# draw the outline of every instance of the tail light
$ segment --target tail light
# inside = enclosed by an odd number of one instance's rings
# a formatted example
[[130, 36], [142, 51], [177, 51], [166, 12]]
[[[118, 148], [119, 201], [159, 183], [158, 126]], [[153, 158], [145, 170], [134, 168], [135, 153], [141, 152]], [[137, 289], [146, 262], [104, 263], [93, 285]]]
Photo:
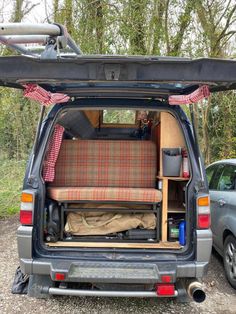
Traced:
[[210, 227], [211, 222], [210, 211], [210, 199], [209, 195], [202, 195], [197, 198], [197, 228], [200, 229], [209, 229]]
[[175, 294], [175, 289], [174, 284], [166, 283], [158, 283], [156, 286], [156, 292], [157, 296], [174, 296]]
[[32, 191], [28, 191], [26, 190], [22, 192], [21, 198], [20, 217], [20, 223], [23, 225], [32, 225], [33, 221], [33, 212], [35, 200], [35, 193]]

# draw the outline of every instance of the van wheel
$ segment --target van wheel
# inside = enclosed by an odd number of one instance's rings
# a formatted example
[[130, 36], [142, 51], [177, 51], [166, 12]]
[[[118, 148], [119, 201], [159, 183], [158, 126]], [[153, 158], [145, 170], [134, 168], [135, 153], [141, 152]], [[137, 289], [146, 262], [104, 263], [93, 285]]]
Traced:
[[236, 239], [234, 236], [230, 235], [228, 235], [224, 243], [224, 253], [223, 257], [225, 272], [226, 272], [226, 276], [229, 282], [234, 289], [236, 289]]

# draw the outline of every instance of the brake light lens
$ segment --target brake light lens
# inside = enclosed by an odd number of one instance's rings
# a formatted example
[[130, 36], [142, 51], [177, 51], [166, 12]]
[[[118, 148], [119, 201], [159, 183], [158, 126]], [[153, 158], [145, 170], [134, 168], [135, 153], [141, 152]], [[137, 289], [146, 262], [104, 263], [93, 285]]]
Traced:
[[33, 215], [34, 203], [35, 197], [34, 192], [27, 191], [23, 191], [21, 197], [20, 217], [20, 223], [23, 225], [32, 225], [33, 221]]
[[21, 209], [20, 212], [20, 223], [23, 225], [32, 225], [32, 211], [26, 211]]
[[58, 281], [64, 281], [65, 279], [65, 274], [63, 273], [55, 273], [55, 280]]
[[200, 229], [209, 229], [211, 224], [210, 209], [210, 200], [209, 195], [205, 195], [203, 196], [199, 196], [197, 199], [197, 228]]
[[201, 229], [208, 229], [210, 226], [210, 215], [208, 214], [204, 215], [198, 215], [198, 227]]
[[174, 296], [175, 294], [175, 289], [174, 284], [157, 284], [156, 287], [156, 292], [158, 296]]

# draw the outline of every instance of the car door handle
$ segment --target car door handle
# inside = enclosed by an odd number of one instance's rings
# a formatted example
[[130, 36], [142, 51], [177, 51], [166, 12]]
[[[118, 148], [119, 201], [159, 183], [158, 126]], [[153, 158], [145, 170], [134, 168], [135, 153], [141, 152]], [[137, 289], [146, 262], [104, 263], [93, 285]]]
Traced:
[[226, 203], [226, 201], [222, 199], [218, 200], [219, 207], [220, 206], [224, 206]]

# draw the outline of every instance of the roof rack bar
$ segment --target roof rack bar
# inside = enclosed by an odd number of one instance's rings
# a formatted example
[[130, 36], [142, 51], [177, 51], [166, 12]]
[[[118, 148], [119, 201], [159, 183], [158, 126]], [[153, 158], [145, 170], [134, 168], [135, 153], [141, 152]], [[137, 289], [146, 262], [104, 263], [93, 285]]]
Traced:
[[82, 53], [81, 49], [80, 48], [74, 41], [70, 36], [69, 34], [68, 39], [68, 45], [77, 55], [81, 55]]
[[67, 39], [67, 43], [70, 48], [78, 55], [81, 55], [82, 53], [82, 51], [80, 49], [71, 37], [69, 33], [67, 31], [66, 27], [60, 24], [56, 23], [53, 24], [58, 27], [59, 27], [60, 31], [60, 33], [61, 35], [66, 37]]
[[59, 26], [54, 24], [39, 24], [19, 23], [0, 23], [0, 35], [43, 35], [58, 36], [61, 34], [61, 30]]
[[[9, 36], [0, 36], [0, 41], [7, 45], [20, 44], [36, 43], [45, 45], [49, 36], [45, 35], [27, 35], [29, 36], [23, 35], [15, 35]], [[81, 50], [80, 49], [76, 44], [72, 38], [71, 39], [70, 35], [67, 35], [68, 42], [68, 46], [77, 54], [82, 54]]]
[[40, 43], [45, 45], [47, 41], [48, 36], [46, 35], [27, 35], [29, 36], [21, 35], [10, 35], [12, 36], [6, 35], [8, 36], [0, 36], [3, 42], [4, 39], [5, 41], [8, 45], [15, 44], [21, 44], [36, 43]]
[[23, 47], [20, 45], [8, 43], [7, 38], [6, 40], [5, 36], [0, 36], [0, 43], [2, 43], [12, 49], [17, 51], [18, 52], [22, 54], [33, 56], [35, 55], [34, 53], [24, 47]]
[[[67, 44], [71, 48], [74, 53], [81, 56], [82, 52], [81, 49], [76, 44], [69, 34], [64, 26], [59, 24], [40, 24], [18, 23], [0, 23], [0, 42], [17, 51], [23, 54], [30, 55], [37, 57], [39, 55], [34, 53], [27, 47], [19, 46], [16, 44], [24, 44], [37, 43], [46, 46], [45, 50], [47, 50], [49, 45], [56, 47], [56, 45], [61, 48], [65, 49]], [[44, 52], [42, 56], [47, 58], [49, 57], [56, 58], [56, 53], [55, 55], [51, 49], [51, 53]]]

